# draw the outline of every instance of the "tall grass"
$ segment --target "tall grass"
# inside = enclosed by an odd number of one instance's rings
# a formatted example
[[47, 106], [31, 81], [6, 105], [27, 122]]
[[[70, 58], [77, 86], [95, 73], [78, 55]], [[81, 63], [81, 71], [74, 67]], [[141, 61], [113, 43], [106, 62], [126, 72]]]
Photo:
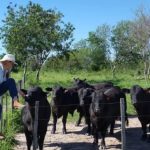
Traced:
[[[36, 72], [29, 72], [27, 76], [25, 88], [27, 89], [31, 86], [36, 85], [40, 86], [44, 89], [49, 86], [49, 87], [53, 87], [57, 85], [61, 85], [67, 88], [68, 87], [73, 87], [74, 78], [86, 79], [88, 83], [93, 84], [105, 81], [110, 81], [114, 83], [114, 84], [123, 88], [131, 88], [132, 85], [136, 84], [140, 85], [145, 88], [150, 86], [150, 81], [147, 81], [142, 78], [144, 77], [137, 77], [134, 72], [136, 71], [132, 70], [121, 70], [117, 72], [114, 78], [113, 79], [112, 74], [110, 71], [106, 70], [96, 72], [78, 71], [74, 71], [70, 72], [66, 71], [46, 71], [42, 70], [40, 74], [40, 78], [39, 82], [36, 81], [35, 76]], [[0, 150], [11, 150], [14, 144], [15, 144], [14, 137], [15, 133], [19, 130], [20, 131], [21, 130], [20, 111], [16, 111], [12, 119], [11, 115], [9, 118], [9, 122], [7, 128], [7, 132], [5, 132], [6, 137], [5, 140], [0, 141]], [[128, 114], [135, 114], [135, 111], [132, 104], [131, 103], [130, 96], [128, 93], [127, 98], [127, 110]], [[13, 73], [12, 76], [16, 81], [22, 79], [23, 72], [21, 71], [18, 73]], [[75, 122], [78, 118], [78, 114], [75, 112], [74, 116], [69, 115], [68, 120], [69, 121]], [[48, 97], [49, 101], [51, 100], [51, 97]], [[13, 128], [12, 126], [12, 122], [14, 122]]]
[[[117, 71], [114, 78], [113, 79], [111, 71], [107, 70], [100, 71], [96, 72], [78, 71], [71, 71], [73, 72], [63, 71], [62, 70], [55, 72], [57, 71], [48, 71], [42, 70], [40, 74], [40, 78], [39, 82], [36, 81], [35, 76], [35, 74], [37, 73], [33, 72], [28, 73], [27, 79], [26, 82], [26, 88], [27, 88], [34, 85], [38, 85], [42, 87], [43, 89], [49, 86], [49, 87], [53, 87], [57, 85], [61, 85], [65, 87], [71, 87], [75, 86], [73, 84], [74, 80], [72, 79], [75, 78], [86, 79], [88, 83], [93, 84], [105, 81], [110, 81], [114, 83], [114, 84], [123, 88], [132, 88], [130, 87], [136, 84], [140, 85], [145, 88], [150, 86], [150, 82], [148, 79], [147, 81], [141, 76], [136, 76], [135, 71], [136, 70], [123, 70]], [[131, 103], [130, 97], [131, 96], [127, 95], [127, 100], [128, 110], [127, 110], [129, 114], [135, 114], [135, 111]], [[13, 75], [17, 80], [21, 79], [21, 72]]]
[[[5, 128], [3, 129], [4, 139], [0, 141], [0, 150], [12, 150], [14, 145], [16, 144], [15, 137], [15, 135], [17, 132], [22, 130], [22, 127], [20, 125], [21, 120], [20, 117], [21, 119], [20, 115], [20, 111], [15, 110], [14, 112], [13, 110], [13, 114], [11, 111], [7, 112], [7, 117], [8, 117], [6, 121], [5, 119]], [[5, 112], [3, 117], [5, 118], [5, 114], [6, 116]]]

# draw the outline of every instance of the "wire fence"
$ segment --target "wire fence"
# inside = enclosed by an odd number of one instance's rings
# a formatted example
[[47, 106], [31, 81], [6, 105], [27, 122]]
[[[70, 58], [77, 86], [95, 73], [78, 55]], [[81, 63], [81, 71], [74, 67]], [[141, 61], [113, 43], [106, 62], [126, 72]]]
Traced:
[[9, 97], [8, 94], [5, 94], [5, 95], [1, 97], [0, 103], [2, 110], [1, 109], [2, 113], [1, 111], [0, 127], [0, 133], [3, 133], [5, 129], [5, 132], [7, 130], [8, 120], [8, 114], [9, 116], [8, 112], [12, 112], [13, 108], [12, 110], [12, 104], [10, 100], [9, 101]]
[[[0, 133], [2, 133], [3, 135], [4, 131], [7, 131], [9, 115], [10, 114], [13, 121], [13, 111], [14, 111], [11, 98], [10, 97], [8, 92], [6, 93], [2, 96], [0, 98], [1, 116], [0, 117]], [[23, 82], [24, 81], [20, 80], [17, 82], [17, 88], [18, 90], [22, 88]], [[12, 128], [14, 127], [14, 123], [12, 120], [11, 124]]]
[[[127, 145], [127, 143], [131, 142], [126, 139], [125, 124], [125, 108], [124, 99], [120, 99], [120, 102], [110, 103], [102, 103], [107, 105], [111, 104], [120, 104], [120, 112], [121, 112], [120, 116], [103, 116], [99, 118], [107, 118], [113, 117], [118, 118], [116, 117], [121, 117], [121, 149], [124, 150], [132, 149], [134, 150], [134, 146]], [[7, 129], [8, 113], [8, 111], [12, 110], [11, 111], [13, 117], [13, 111], [12, 104], [8, 97], [9, 97], [8, 94], [6, 94], [1, 98], [0, 103], [1, 104], [3, 109], [2, 110], [2, 114], [0, 122], [0, 133], [3, 133], [4, 129]], [[36, 117], [34, 124], [36, 130], [34, 130], [34, 137], [36, 137], [37, 133], [38, 120], [45, 120], [44, 118], [40, 118], [36, 115], [38, 115], [38, 109], [45, 107], [47, 106], [35, 106], [35, 119]], [[77, 106], [81, 106], [78, 104], [70, 104], [68, 105], [56, 105], [59, 107], [64, 107]], [[134, 115], [134, 117], [150, 117], [150, 114], [143, 114], [145, 115], [137, 114], [139, 115]], [[36, 150], [37, 148], [37, 139], [35, 138], [34, 142], [36, 143], [32, 145], [35, 145], [34, 149]], [[18, 88], [20, 89], [22, 86], [22, 84], [20, 80], [18, 83]], [[150, 101], [144, 101], [142, 102], [138, 102], [141, 103], [150, 103]], [[13, 126], [13, 121], [12, 123], [12, 128]]]

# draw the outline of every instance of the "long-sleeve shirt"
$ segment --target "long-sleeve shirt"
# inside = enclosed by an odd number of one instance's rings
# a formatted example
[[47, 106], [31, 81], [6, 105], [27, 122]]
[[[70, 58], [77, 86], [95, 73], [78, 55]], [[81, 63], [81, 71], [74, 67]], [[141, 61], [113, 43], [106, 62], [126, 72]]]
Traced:
[[0, 63], [0, 84], [5, 81], [6, 81], [6, 72], [3, 67], [2, 63]]
[[[0, 84], [4, 82], [6, 80], [6, 76], [5, 71], [3, 67], [2, 63], [0, 63]], [[0, 104], [1, 102], [2, 96], [0, 96]]]
[[[6, 72], [8, 71], [4, 70], [2, 63], [0, 63], [0, 84], [5, 81], [6, 81]], [[0, 104], [1, 102], [1, 95], [0, 97]]]

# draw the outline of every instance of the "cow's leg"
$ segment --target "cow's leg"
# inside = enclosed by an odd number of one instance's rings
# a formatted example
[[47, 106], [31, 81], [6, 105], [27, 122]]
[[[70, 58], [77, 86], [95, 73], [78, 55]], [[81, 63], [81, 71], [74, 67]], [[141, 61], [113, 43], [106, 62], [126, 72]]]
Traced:
[[101, 132], [101, 136], [102, 136], [100, 147], [101, 145], [101, 149], [106, 149], [105, 138], [106, 134], [106, 130], [105, 130]]
[[129, 124], [128, 115], [129, 114], [125, 113], [125, 121], [127, 127]]
[[[147, 135], [148, 141], [149, 143], [150, 141], [150, 135]], [[150, 133], [150, 123], [148, 126], [148, 130]]]
[[91, 124], [90, 117], [91, 116], [87, 115], [85, 117], [86, 124], [88, 125], [87, 134], [90, 135], [91, 135]]
[[110, 130], [109, 135], [114, 135], [114, 131], [115, 123], [115, 119], [113, 119], [110, 125]]
[[46, 131], [44, 131], [40, 136], [38, 140], [39, 146], [39, 150], [43, 150], [44, 139], [46, 134]]
[[63, 125], [62, 132], [64, 134], [68, 133], [66, 131], [66, 125], [68, 113], [66, 113], [63, 115], [62, 121]]
[[33, 137], [31, 133], [27, 131], [25, 131], [25, 135], [27, 144], [27, 149], [30, 150], [31, 148]]
[[94, 144], [98, 145], [98, 131], [95, 125], [92, 125], [93, 133], [94, 140], [93, 143]]
[[91, 125], [91, 135], [95, 136], [94, 135], [94, 127], [92, 123]]
[[56, 130], [57, 118], [56, 114], [54, 112], [52, 113], [53, 119], [53, 125], [51, 133], [54, 134], [55, 134]]
[[141, 123], [143, 132], [143, 134], [141, 138], [141, 140], [146, 140], [147, 138], [147, 133], [146, 128], [147, 128], [145, 123]]
[[79, 126], [81, 122], [81, 120], [83, 116], [83, 112], [79, 112], [79, 118], [76, 123], [76, 126]]
[[148, 127], [149, 133], [150, 131], [150, 125], [149, 123]]

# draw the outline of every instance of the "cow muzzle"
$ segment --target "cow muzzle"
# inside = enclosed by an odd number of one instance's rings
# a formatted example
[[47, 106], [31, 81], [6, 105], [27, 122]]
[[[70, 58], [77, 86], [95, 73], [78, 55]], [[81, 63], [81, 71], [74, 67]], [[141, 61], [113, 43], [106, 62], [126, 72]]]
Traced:
[[95, 108], [95, 114], [100, 114], [100, 109], [99, 108]]

